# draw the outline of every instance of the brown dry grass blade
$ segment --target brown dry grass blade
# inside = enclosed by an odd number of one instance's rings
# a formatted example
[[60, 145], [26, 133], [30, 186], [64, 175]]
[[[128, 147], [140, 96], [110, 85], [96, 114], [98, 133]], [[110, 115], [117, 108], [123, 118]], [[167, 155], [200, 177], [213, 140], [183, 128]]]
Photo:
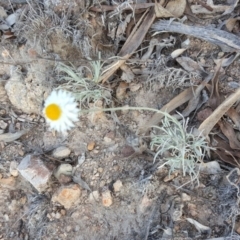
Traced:
[[218, 155], [221, 160], [234, 166], [239, 167], [240, 167], [240, 165], [239, 161], [236, 160], [240, 158], [240, 151], [234, 150], [232, 150], [228, 144], [224, 140], [217, 136], [214, 136], [214, 141], [215, 141], [218, 143], [213, 147], [217, 149], [213, 152], [216, 153]]
[[[169, 113], [175, 109], [188, 101], [194, 97], [194, 92], [196, 88], [197, 87], [190, 87], [182, 92], [174, 98], [168, 103], [161, 108], [160, 111]], [[139, 127], [138, 133], [141, 134], [145, 133], [149, 128], [158, 124], [164, 116], [162, 113], [156, 113], [143, 125]]]
[[212, 129], [226, 112], [230, 109], [235, 102], [239, 100], [240, 96], [240, 88], [238, 88], [236, 92], [229, 96], [222, 104], [218, 106], [210, 116], [199, 126], [198, 130], [203, 133], [204, 136], [207, 136], [210, 132]]
[[151, 26], [156, 17], [153, 9], [152, 7], [149, 11], [147, 10], [146, 12], [138, 22], [132, 32], [129, 36], [118, 55], [118, 56], [122, 58], [123, 59], [118, 60], [110, 65], [104, 72], [102, 76], [101, 77], [100, 82], [106, 82], [109, 77], [113, 75], [116, 70], [128, 59], [130, 58], [130, 57], [136, 50], [140, 45]]
[[234, 130], [231, 125], [228, 122], [221, 120], [218, 123], [218, 124], [220, 127], [223, 134], [228, 138], [230, 147], [233, 149], [237, 149], [240, 150], [240, 143], [237, 138], [236, 135], [235, 131]]

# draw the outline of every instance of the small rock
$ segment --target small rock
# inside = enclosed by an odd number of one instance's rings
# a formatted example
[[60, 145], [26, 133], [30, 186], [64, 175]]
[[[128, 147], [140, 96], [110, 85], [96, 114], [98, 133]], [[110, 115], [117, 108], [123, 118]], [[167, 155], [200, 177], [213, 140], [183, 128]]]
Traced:
[[130, 91], [134, 92], [138, 91], [141, 87], [142, 86], [139, 82], [138, 84], [134, 83], [130, 83], [130, 87], [129, 85]]
[[123, 156], [124, 157], [128, 157], [135, 153], [135, 150], [133, 149], [134, 148], [128, 145], [126, 145], [122, 148], [121, 152]]
[[111, 193], [109, 190], [105, 190], [107, 191], [102, 192], [102, 202], [103, 206], [107, 207], [111, 206], [113, 202], [112, 198]]
[[168, 182], [172, 180], [179, 175], [178, 174], [177, 172], [170, 175], [167, 175], [164, 179], [163, 181], [166, 182]]
[[0, 128], [2, 129], [6, 129], [8, 125], [7, 123], [6, 123], [2, 120], [0, 120]]
[[67, 209], [71, 208], [74, 204], [78, 201], [81, 194], [81, 191], [78, 185], [77, 184], [73, 184], [71, 185], [62, 187], [59, 189], [57, 191], [53, 196], [52, 199], [53, 202], [57, 202], [64, 206]]
[[22, 159], [21, 163], [19, 164], [17, 168], [21, 175], [28, 181], [40, 192], [46, 189], [48, 181], [49, 181], [52, 172], [45, 166], [43, 162], [38, 156], [28, 155], [26, 157]]
[[182, 194], [182, 200], [183, 202], [190, 201], [191, 201], [191, 196], [187, 195], [189, 194], [183, 193]]
[[55, 171], [54, 172], [54, 176], [59, 180], [60, 175], [62, 174], [67, 176], [71, 176], [72, 174], [73, 168], [71, 164], [64, 163], [64, 164], [59, 165]]
[[71, 226], [67, 226], [66, 229], [67, 232], [70, 232], [72, 228]]
[[66, 214], [66, 210], [65, 209], [61, 209], [60, 212], [62, 216], [65, 216]]
[[61, 146], [57, 148], [53, 151], [53, 154], [52, 152], [53, 157], [60, 159], [66, 158], [70, 155], [71, 151], [68, 147], [64, 146]]
[[125, 82], [120, 82], [119, 86], [117, 87], [116, 94], [116, 98], [119, 100], [123, 100], [127, 95], [127, 90], [129, 86], [129, 84]]
[[89, 200], [90, 202], [94, 202], [99, 201], [99, 192], [98, 191], [94, 191], [90, 193], [89, 196]]
[[9, 187], [10, 188], [14, 187], [16, 182], [15, 178], [11, 176], [12, 177], [5, 178], [1, 178], [0, 181], [0, 185], [3, 187], [7, 187], [8, 188]]
[[95, 142], [92, 141], [88, 143], [87, 148], [90, 152], [91, 151], [93, 150], [95, 146]]
[[58, 211], [55, 215], [56, 220], [57, 219], [60, 219], [61, 217], [61, 215]]
[[112, 141], [112, 139], [106, 136], [104, 138], [104, 142], [107, 143], [111, 143]]
[[58, 181], [62, 184], [66, 184], [71, 182], [72, 181], [72, 177], [71, 176], [63, 175], [65, 174], [60, 174], [59, 179], [58, 177]]
[[197, 210], [197, 206], [195, 204], [189, 203], [187, 204], [188, 212], [189, 213], [194, 217], [198, 216], [199, 214]]
[[103, 172], [103, 168], [101, 167], [100, 167], [96, 170], [100, 173], [102, 173]]
[[141, 202], [139, 206], [140, 212], [144, 213], [148, 208], [149, 210], [150, 205], [151, 207], [153, 203], [153, 200], [148, 197], [146, 193], [143, 197]]
[[106, 143], [110, 143], [113, 139], [114, 141], [115, 135], [116, 134], [112, 131], [109, 132], [105, 135], [104, 140]]
[[9, 171], [12, 176], [17, 177], [18, 176], [18, 172], [17, 168], [18, 164], [16, 161], [12, 161], [10, 164], [10, 170]]
[[123, 185], [122, 184], [121, 180], [117, 180], [113, 185], [114, 190], [115, 192], [119, 192]]

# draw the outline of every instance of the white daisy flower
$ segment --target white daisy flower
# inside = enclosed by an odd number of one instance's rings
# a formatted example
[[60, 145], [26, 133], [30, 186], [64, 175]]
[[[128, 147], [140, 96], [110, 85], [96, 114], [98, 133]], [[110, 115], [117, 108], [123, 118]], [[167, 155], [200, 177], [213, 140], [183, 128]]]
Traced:
[[79, 111], [77, 107], [77, 103], [76, 103], [74, 98], [71, 93], [61, 90], [57, 90], [59, 91], [54, 90], [48, 97], [45, 102], [43, 113], [45, 117], [46, 121], [50, 126], [50, 128], [59, 132], [65, 133], [68, 130], [74, 126], [74, 122], [78, 120], [78, 113]]

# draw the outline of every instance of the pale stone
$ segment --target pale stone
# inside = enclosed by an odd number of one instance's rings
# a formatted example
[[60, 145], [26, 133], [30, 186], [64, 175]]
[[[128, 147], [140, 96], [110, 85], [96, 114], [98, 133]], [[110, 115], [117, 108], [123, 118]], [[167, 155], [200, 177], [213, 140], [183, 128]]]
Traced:
[[117, 180], [113, 185], [114, 190], [115, 192], [119, 192], [123, 185], [121, 181], [122, 180]]
[[18, 176], [18, 172], [17, 168], [18, 164], [16, 161], [12, 161], [10, 164], [10, 170], [9, 171], [12, 176], [17, 177]]
[[111, 194], [112, 193], [108, 190], [107, 190], [103, 192], [102, 195], [102, 202], [103, 206], [108, 207], [110, 207], [111, 206], [113, 202]]
[[64, 206], [67, 209], [71, 208], [74, 204], [76, 204], [79, 199], [80, 195], [81, 195], [81, 191], [78, 185], [77, 184], [73, 184], [71, 185], [62, 187], [58, 189], [56, 193], [55, 192], [52, 198], [53, 203], [54, 202], [57, 202]]
[[95, 142], [92, 141], [88, 143], [87, 148], [90, 152], [91, 151], [93, 150], [95, 146]]
[[182, 200], [183, 202], [190, 201], [191, 201], [191, 196], [187, 195], [189, 194], [183, 193], [182, 194]]
[[19, 164], [17, 168], [21, 175], [28, 181], [40, 192], [41, 192], [46, 189], [47, 185], [52, 173], [44, 164], [42, 160], [37, 156], [31, 155], [27, 155], [26, 157], [22, 159], [21, 163]]
[[58, 166], [58, 168], [54, 171], [54, 175], [58, 180], [60, 176], [62, 174], [69, 176], [73, 175], [72, 174], [73, 167], [71, 166], [73, 165], [68, 164], [62, 164]]
[[11, 176], [12, 177], [5, 178], [1, 178], [0, 181], [0, 186], [8, 188], [10, 188], [14, 187], [16, 182], [15, 178]]
[[71, 151], [68, 147], [64, 146], [61, 146], [59, 147], [54, 150], [52, 156], [53, 154], [53, 157], [60, 159], [66, 158], [70, 155]]
[[90, 202], [94, 202], [99, 201], [99, 192], [98, 191], [94, 191], [90, 193], [89, 196], [89, 200]]

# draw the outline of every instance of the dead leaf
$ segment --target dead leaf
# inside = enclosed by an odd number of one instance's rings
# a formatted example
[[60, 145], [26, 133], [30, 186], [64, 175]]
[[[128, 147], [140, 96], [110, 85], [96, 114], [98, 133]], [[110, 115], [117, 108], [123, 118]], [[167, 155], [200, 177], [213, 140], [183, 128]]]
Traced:
[[231, 108], [230, 108], [227, 113], [227, 114], [232, 120], [238, 129], [239, 131], [240, 129], [240, 114], [235, 110], [237, 109]]
[[[201, 93], [204, 88], [212, 78], [212, 74], [209, 74], [200, 85], [196, 87], [193, 98], [189, 100], [189, 102], [187, 106], [181, 113], [181, 115], [185, 117], [189, 116], [189, 114], [197, 108], [200, 101]], [[178, 120], [178, 117], [177, 118]]]
[[147, 52], [142, 56], [141, 60], [145, 60], [149, 59], [153, 51], [155, 46], [159, 44], [159, 43], [158, 39], [154, 38], [152, 38], [149, 44]]
[[131, 20], [132, 16], [132, 14], [128, 14], [125, 19], [125, 20], [120, 23], [117, 29], [116, 36], [115, 35], [113, 39], [116, 37], [120, 37], [125, 34], [126, 29], [128, 24]]
[[129, 84], [125, 82], [120, 82], [119, 86], [117, 87], [116, 94], [116, 98], [119, 100], [123, 100], [127, 95], [127, 91], [126, 93], [128, 86], [129, 88]]
[[240, 87], [236, 92], [231, 95], [215, 109], [213, 113], [199, 126], [198, 130], [203, 133], [204, 136], [207, 136], [210, 132], [212, 129], [226, 112], [232, 107], [235, 102], [239, 100], [240, 96]]
[[204, 233], [208, 232], [209, 237], [211, 234], [211, 228], [208, 227], [201, 224], [195, 220], [191, 218], [186, 218], [186, 220], [195, 226], [197, 230], [201, 233], [203, 232]]
[[172, 52], [171, 55], [171, 56], [173, 59], [178, 57], [179, 56], [185, 51], [187, 50], [184, 48], [180, 49], [178, 49]]
[[163, 18], [174, 17], [174, 15], [164, 8], [160, 3], [156, 2], [155, 3], [155, 13], [157, 18]]
[[5, 19], [7, 16], [7, 14], [5, 10], [1, 5], [0, 7], [0, 17], [1, 19]]
[[123, 80], [127, 82], [128, 83], [132, 82], [133, 81], [135, 76], [133, 72], [129, 66], [124, 63], [121, 67], [120, 67], [123, 72], [121, 78]]
[[153, 9], [148, 10], [150, 11], [146, 10], [146, 11], [142, 16], [135, 26], [119, 53], [118, 56], [123, 59], [120, 59], [114, 62], [103, 71], [100, 81], [101, 82], [103, 83], [108, 80], [108, 78], [112, 76], [116, 70], [124, 64], [126, 60], [130, 58], [130, 57], [140, 45], [156, 17]]
[[228, 58], [214, 59], [215, 64], [221, 63], [222, 68], [223, 67], [226, 67], [233, 63], [240, 54], [240, 53], [234, 53], [236, 54], [231, 54]]
[[8, 40], [12, 39], [15, 39], [16, 37], [13, 32], [9, 31], [5, 31], [7, 32], [4, 32], [2, 38], [5, 39], [10, 39]]
[[219, 122], [218, 120], [218, 125], [219, 125], [223, 134], [228, 138], [230, 147], [233, 149], [235, 149], [240, 150], [240, 143], [237, 138], [236, 135], [235, 131], [234, 130], [231, 125], [228, 122], [221, 120]]
[[222, 97], [220, 97], [219, 90], [219, 85], [218, 87], [219, 80], [219, 76], [222, 63], [222, 62], [223, 61], [219, 62], [215, 69], [215, 73], [213, 78], [212, 81], [212, 85], [211, 94], [208, 102], [210, 107], [214, 110], [220, 105], [222, 101]]
[[202, 122], [209, 117], [212, 113], [213, 112], [211, 108], [206, 108], [202, 110], [197, 113], [197, 120], [201, 122]]
[[[238, 161], [236, 160], [240, 158], [240, 151], [234, 150], [231, 149], [228, 143], [227, 143], [222, 139], [219, 136], [215, 135], [212, 141], [212, 146], [217, 150], [214, 150], [214, 153], [223, 161], [237, 167], [240, 167], [240, 165]], [[214, 141], [214, 146], [213, 144]]]
[[172, 1], [169, 1], [166, 7], [167, 10], [172, 14], [173, 14], [174, 17], [178, 18], [182, 16], [185, 10], [186, 6], [186, 0], [176, 0]]
[[228, 31], [231, 32], [232, 32], [236, 24], [240, 19], [240, 17], [236, 17], [238, 18], [229, 18], [226, 22], [226, 24], [225, 24]]
[[190, 87], [182, 92], [174, 98], [168, 103], [161, 108], [159, 113], [155, 113], [151, 118], [144, 123], [144, 125], [140, 126], [138, 130], [138, 133], [141, 134], [145, 133], [147, 130], [153, 126], [156, 126], [161, 120], [164, 116], [165, 115], [160, 112], [166, 112], [168, 113], [174, 110], [175, 109], [188, 101], [193, 98], [196, 87]]
[[188, 57], [179, 57], [177, 58], [176, 59], [176, 60], [186, 71], [191, 72], [195, 72], [201, 75], [201, 74], [205, 73], [204, 69], [196, 62], [190, 58]]

